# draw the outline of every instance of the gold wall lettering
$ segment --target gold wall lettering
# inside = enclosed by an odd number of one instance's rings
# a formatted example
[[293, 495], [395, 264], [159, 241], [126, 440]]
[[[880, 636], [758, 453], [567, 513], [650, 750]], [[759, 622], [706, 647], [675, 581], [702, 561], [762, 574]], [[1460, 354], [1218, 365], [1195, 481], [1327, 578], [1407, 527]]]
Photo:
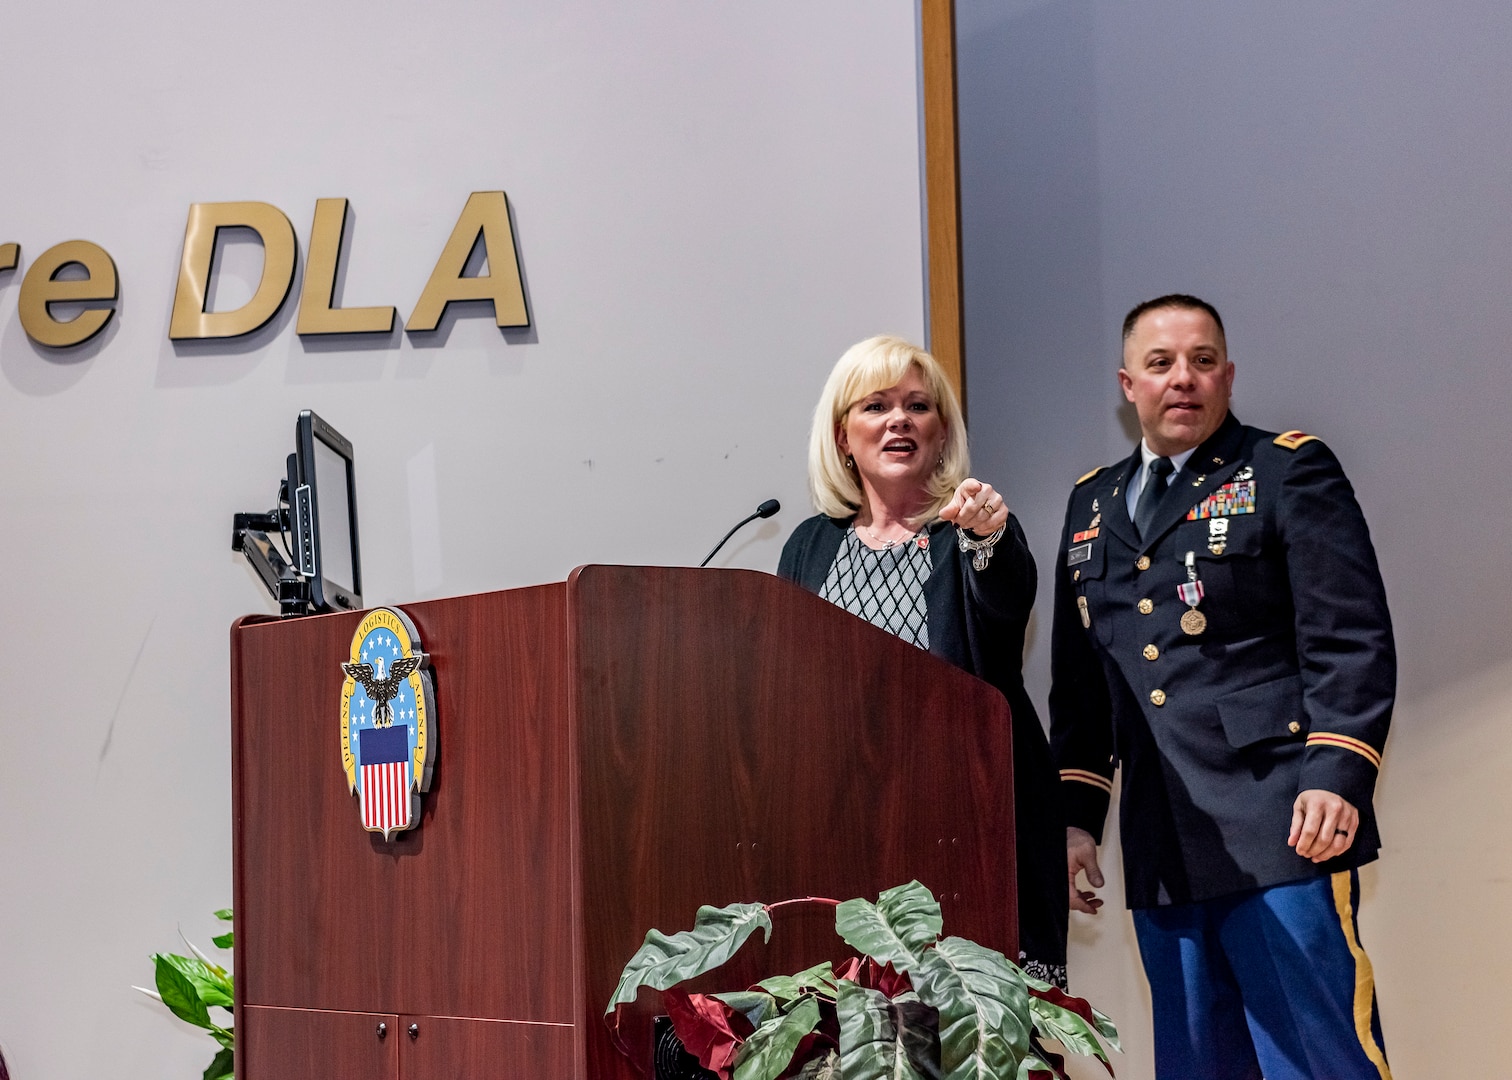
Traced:
[[317, 199], [300, 302], [296, 331], [300, 335], [315, 335], [349, 333], [391, 333], [397, 312], [392, 306], [366, 307], [342, 309], [334, 307], [337, 274], [348, 213], [348, 200], [344, 198]]
[[[292, 290], [300, 248], [289, 218], [277, 207], [262, 201], [191, 204], [169, 323], [171, 341], [233, 338], [252, 333], [275, 319]], [[482, 300], [491, 303], [497, 327], [530, 326], [506, 193], [500, 190], [471, 193], [404, 328], [414, 333], [435, 331], [449, 303]], [[75, 240], [50, 247], [26, 271], [18, 297], [20, 321], [27, 335], [39, 345], [61, 349], [88, 341], [108, 325], [119, 297], [119, 276], [110, 254], [94, 243]], [[302, 336], [342, 334], [392, 333], [397, 314], [394, 306], [337, 307], [336, 291], [350, 206], [346, 198], [317, 199], [295, 331]], [[207, 304], [215, 279], [217, 238], [223, 229], [250, 229], [264, 249], [261, 276], [251, 299], [233, 311], [208, 311]], [[17, 268], [21, 252], [18, 242], [0, 243], [0, 272]], [[51, 307], [66, 302], [83, 308], [67, 320], [56, 318]], [[486, 272], [467, 273], [475, 252], [486, 265]], [[83, 273], [59, 277], [71, 266]]]
[[[297, 248], [293, 227], [279, 208], [261, 202], [193, 203], [189, 212], [181, 263], [170, 322], [169, 338], [174, 340], [240, 337], [261, 328], [277, 314], [292, 287]], [[211, 313], [205, 310], [211, 279], [217, 234], [222, 228], [247, 228], [258, 234], [264, 249], [263, 269], [258, 287], [251, 299], [237, 310]]]
[[[454, 301], [492, 300], [497, 327], [523, 327], [529, 324], [505, 192], [499, 191], [472, 193], [406, 325], [406, 331], [432, 331], [436, 328], [447, 304]], [[487, 275], [463, 276], [468, 258], [481, 235], [489, 271]]]
[[[18, 297], [18, 314], [24, 330], [34, 342], [50, 348], [60, 348], [82, 344], [103, 330], [114, 314], [114, 307], [86, 307], [69, 320], [57, 320], [49, 307], [55, 303], [110, 304], [118, 299], [118, 274], [113, 260], [104, 249], [93, 243], [75, 240], [61, 243], [45, 251], [26, 271]], [[7, 244], [0, 252], [0, 266], [11, 269], [19, 255], [19, 245]], [[58, 274], [73, 264], [81, 267], [86, 275], [82, 278], [58, 280]]]

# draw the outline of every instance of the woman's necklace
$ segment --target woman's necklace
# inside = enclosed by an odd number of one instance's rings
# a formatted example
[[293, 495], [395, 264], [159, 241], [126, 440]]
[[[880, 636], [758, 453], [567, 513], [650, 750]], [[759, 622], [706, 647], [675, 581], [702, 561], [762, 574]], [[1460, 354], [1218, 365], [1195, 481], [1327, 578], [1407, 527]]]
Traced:
[[906, 536], [894, 539], [884, 539], [868, 526], [861, 526], [875, 542], [881, 545], [880, 550], [886, 551], [905, 543], [918, 537], [923, 528], [919, 529]]

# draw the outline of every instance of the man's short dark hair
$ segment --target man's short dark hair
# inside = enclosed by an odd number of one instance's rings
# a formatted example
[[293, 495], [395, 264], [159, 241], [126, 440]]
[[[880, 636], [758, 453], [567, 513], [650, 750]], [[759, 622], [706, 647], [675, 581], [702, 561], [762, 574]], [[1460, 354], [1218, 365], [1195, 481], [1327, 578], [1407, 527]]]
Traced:
[[1129, 311], [1123, 323], [1122, 338], [1126, 342], [1130, 337], [1136, 324], [1143, 315], [1151, 311], [1168, 308], [1204, 311], [1213, 319], [1222, 337], [1226, 338], [1223, 322], [1217, 310], [1209, 303], [1195, 296], [1187, 294], [1168, 294], [1139, 304]]

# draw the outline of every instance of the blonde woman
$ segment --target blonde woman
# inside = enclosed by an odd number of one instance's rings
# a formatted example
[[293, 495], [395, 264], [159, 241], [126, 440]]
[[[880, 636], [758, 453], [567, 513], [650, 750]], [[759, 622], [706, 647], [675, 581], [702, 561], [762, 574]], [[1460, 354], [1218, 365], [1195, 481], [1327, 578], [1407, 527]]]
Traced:
[[777, 572], [846, 610], [986, 680], [1004, 693], [1012, 711], [1021, 963], [1029, 973], [1064, 987], [1067, 914], [1065, 828], [1046, 738], [1023, 686], [1021, 667], [1025, 630], [1036, 590], [1036, 570], [1022, 531], [998, 490], [970, 475], [966, 435], [956, 394], [933, 357], [900, 338], [880, 336], [859, 343], [843, 354], [828, 378], [814, 417], [809, 450], [809, 488], [819, 514], [801, 523], [785, 545]]

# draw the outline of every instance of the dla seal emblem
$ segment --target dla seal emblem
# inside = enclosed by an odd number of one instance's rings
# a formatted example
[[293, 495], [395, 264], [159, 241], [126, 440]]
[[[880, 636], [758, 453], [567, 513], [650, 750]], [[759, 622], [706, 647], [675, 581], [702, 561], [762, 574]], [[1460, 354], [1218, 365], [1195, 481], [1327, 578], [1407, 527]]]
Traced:
[[363, 827], [388, 839], [391, 833], [416, 827], [420, 819], [420, 793], [429, 789], [435, 753], [430, 724], [433, 714], [432, 684], [416, 629], [408, 617], [396, 609], [378, 608], [366, 614], [353, 636], [349, 661], [340, 665], [345, 675], [341, 700], [341, 758], [350, 789], [358, 795]]

